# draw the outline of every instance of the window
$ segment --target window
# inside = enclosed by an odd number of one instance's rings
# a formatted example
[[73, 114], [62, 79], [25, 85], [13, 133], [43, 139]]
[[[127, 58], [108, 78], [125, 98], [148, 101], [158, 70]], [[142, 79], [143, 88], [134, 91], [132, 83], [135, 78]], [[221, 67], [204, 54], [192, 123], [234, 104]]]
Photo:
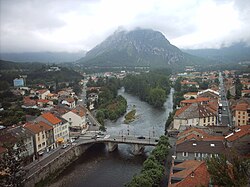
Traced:
[[42, 138], [43, 140], [45, 137], [43, 133]]
[[38, 144], [38, 148], [40, 149], [41, 148], [41, 144]]
[[188, 156], [188, 152], [183, 152], [183, 157], [187, 157]]
[[45, 142], [43, 142], [42, 145], [45, 146]]
[[193, 142], [193, 146], [196, 146], [198, 144], [194, 143]]
[[215, 144], [210, 144], [211, 147], [215, 147]]
[[204, 123], [206, 123], [206, 118], [204, 118]]
[[208, 122], [210, 122], [210, 117], [208, 117]]
[[195, 157], [199, 157], [197, 152], [196, 154], [195, 152]]

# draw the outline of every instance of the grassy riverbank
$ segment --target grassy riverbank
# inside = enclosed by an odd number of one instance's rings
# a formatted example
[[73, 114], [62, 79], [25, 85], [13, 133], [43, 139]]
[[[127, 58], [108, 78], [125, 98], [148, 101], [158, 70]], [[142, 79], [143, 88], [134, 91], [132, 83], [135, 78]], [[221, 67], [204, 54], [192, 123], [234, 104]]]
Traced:
[[124, 123], [128, 124], [135, 120], [136, 116], [135, 117], [136, 111], [137, 110], [133, 108], [132, 110], [125, 115], [125, 118]]

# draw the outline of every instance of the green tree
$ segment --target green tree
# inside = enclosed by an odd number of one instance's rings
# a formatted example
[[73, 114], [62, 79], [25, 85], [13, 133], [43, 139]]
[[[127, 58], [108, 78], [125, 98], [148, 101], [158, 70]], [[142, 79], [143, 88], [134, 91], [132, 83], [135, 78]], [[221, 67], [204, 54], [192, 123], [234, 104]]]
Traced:
[[153, 185], [153, 181], [150, 176], [149, 178], [148, 175], [143, 173], [138, 175], [137, 175], [132, 178], [131, 182], [130, 182], [125, 186], [130, 187], [152, 187]]
[[235, 82], [236, 92], [235, 99], [239, 99], [241, 96], [242, 89], [243, 85], [242, 85], [240, 80], [238, 77]]
[[162, 107], [166, 99], [166, 94], [165, 90], [164, 90], [160, 88], [154, 88], [150, 90], [149, 95], [149, 104], [153, 105], [155, 107]]
[[227, 99], [231, 99], [232, 96], [229, 90], [227, 92], [227, 97], [226, 95]]
[[239, 156], [235, 154], [231, 154], [230, 157], [224, 156], [226, 155], [221, 155], [217, 157], [213, 157], [213, 158], [207, 160], [208, 171], [210, 174], [212, 181], [213, 184], [221, 186], [236, 187], [238, 187], [247, 186], [250, 175], [250, 162], [248, 158], [248, 160], [240, 158]]

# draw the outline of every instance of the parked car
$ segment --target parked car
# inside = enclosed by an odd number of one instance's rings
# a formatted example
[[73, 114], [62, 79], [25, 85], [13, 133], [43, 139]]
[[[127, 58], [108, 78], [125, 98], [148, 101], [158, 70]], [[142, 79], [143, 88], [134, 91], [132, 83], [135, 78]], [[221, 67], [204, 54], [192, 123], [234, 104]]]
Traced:
[[38, 154], [40, 156], [42, 156], [44, 153], [44, 151], [39, 151]]
[[104, 139], [107, 139], [111, 136], [109, 134], [105, 136]]
[[64, 149], [68, 147], [68, 144], [63, 144], [62, 149]]
[[141, 136], [137, 137], [137, 139], [145, 139], [145, 137], [144, 136]]

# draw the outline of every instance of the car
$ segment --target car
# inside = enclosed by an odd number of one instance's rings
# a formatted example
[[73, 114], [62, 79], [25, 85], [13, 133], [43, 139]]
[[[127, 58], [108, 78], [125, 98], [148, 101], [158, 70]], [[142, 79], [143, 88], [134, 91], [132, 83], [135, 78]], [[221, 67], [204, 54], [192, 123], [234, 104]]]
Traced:
[[39, 151], [38, 154], [40, 156], [42, 156], [44, 153], [44, 151]]
[[144, 136], [141, 136], [137, 137], [137, 139], [145, 139], [145, 137]]
[[111, 136], [109, 134], [105, 136], [104, 139], [107, 139]]
[[97, 137], [97, 135], [95, 135], [90, 138], [92, 139], [96, 139]]
[[95, 122], [94, 124], [93, 122], [93, 126], [96, 126]]
[[104, 133], [100, 132], [98, 132], [98, 135], [104, 135]]
[[226, 108], [223, 108], [224, 111], [226, 111]]
[[68, 144], [63, 144], [62, 149], [64, 149], [68, 147]]
[[155, 142], [159, 142], [159, 139], [155, 139]]

